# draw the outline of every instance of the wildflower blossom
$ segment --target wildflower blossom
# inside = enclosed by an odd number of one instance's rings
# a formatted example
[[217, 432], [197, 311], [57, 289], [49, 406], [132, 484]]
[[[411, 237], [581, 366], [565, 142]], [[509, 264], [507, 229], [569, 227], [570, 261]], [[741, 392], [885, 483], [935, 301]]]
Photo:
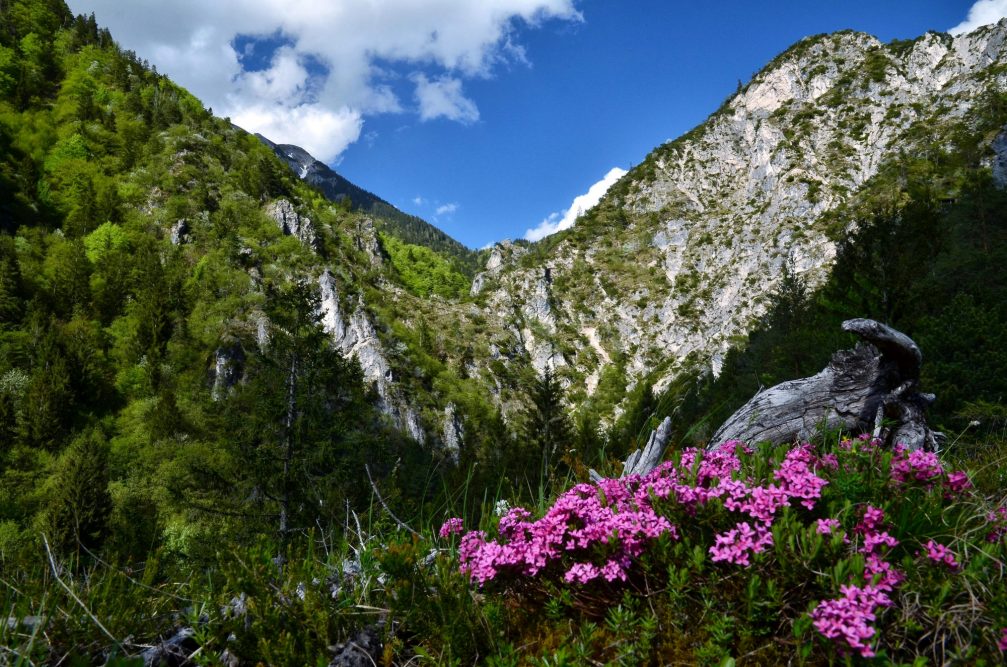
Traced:
[[748, 566], [752, 563], [749, 559], [751, 554], [761, 553], [773, 544], [772, 534], [766, 525], [757, 523], [754, 529], [748, 522], [737, 523], [735, 528], [715, 537], [715, 545], [708, 549], [714, 562], [726, 561], [737, 565]]
[[926, 544], [927, 555], [930, 560], [940, 563], [944, 563], [949, 569], [956, 570], [961, 566], [957, 561], [953, 552], [945, 546], [938, 543], [931, 539]]
[[892, 602], [885, 592], [873, 586], [840, 586], [843, 597], [836, 599], [821, 601], [811, 614], [814, 627], [824, 636], [835, 641], [845, 643], [845, 646], [858, 652], [863, 657], [873, 657], [875, 654], [870, 642], [876, 631], [871, 625], [876, 619], [876, 610], [880, 607], [891, 606]]
[[1002, 506], [993, 511], [988, 512], [986, 518], [994, 526], [987, 536], [987, 541], [994, 544], [1007, 534], [1007, 506]]
[[832, 518], [818, 519], [816, 525], [816, 533], [824, 535], [831, 534], [842, 525], [840, 523], [837, 519]]
[[857, 532], [866, 533], [870, 532], [882, 525], [884, 518], [884, 511], [868, 504], [865, 509], [863, 517], [861, 521], [856, 527]]
[[999, 650], [1003, 652], [1007, 650], [1007, 626], [1001, 630], [1002, 635], [997, 645]]
[[956, 471], [948, 474], [946, 483], [949, 489], [955, 493], [960, 493], [972, 487], [972, 485], [965, 471]]
[[904, 445], [898, 444], [895, 448], [895, 452], [891, 465], [891, 476], [893, 481], [899, 484], [904, 484], [914, 481], [926, 484], [928, 488], [936, 479], [943, 475], [944, 471], [935, 453], [918, 450], [908, 452]]
[[446, 538], [452, 535], [461, 533], [463, 530], [463, 519], [455, 517], [454, 518], [450, 518], [439, 528], [439, 536], [442, 538]]

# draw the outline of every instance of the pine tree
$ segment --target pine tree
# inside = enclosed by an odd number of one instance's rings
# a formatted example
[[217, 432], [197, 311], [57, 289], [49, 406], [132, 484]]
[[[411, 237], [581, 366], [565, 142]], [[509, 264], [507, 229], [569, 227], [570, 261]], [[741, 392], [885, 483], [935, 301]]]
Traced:
[[541, 377], [534, 381], [529, 390], [530, 405], [525, 414], [525, 438], [533, 453], [539, 458], [541, 475], [545, 479], [552, 479], [559, 457], [572, 442], [572, 430], [569, 417], [563, 405], [563, 389], [551, 369], [547, 368]]
[[103, 437], [99, 433], [89, 432], [76, 438], [59, 459], [51, 479], [50, 492], [42, 517], [43, 531], [53, 548], [66, 555], [73, 554], [80, 556], [82, 547], [94, 552], [101, 547], [107, 533], [108, 521], [112, 508], [112, 501], [108, 488], [109, 479], [107, 446]]

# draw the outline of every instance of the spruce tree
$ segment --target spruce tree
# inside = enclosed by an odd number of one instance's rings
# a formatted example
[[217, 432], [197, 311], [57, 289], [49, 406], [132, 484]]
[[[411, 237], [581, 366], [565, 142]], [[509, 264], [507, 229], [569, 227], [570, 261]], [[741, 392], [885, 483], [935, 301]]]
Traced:
[[569, 417], [563, 405], [563, 388], [551, 370], [547, 368], [541, 377], [536, 379], [529, 388], [530, 405], [526, 413], [525, 438], [532, 448], [532, 453], [537, 456], [543, 479], [551, 479], [554, 475], [560, 456], [572, 442], [572, 430]]
[[43, 531], [52, 547], [65, 555], [81, 555], [82, 547], [93, 552], [100, 548], [107, 534], [108, 521], [112, 508], [112, 501], [108, 488], [109, 479], [107, 446], [102, 435], [93, 431], [77, 437], [60, 457], [50, 480], [49, 494], [42, 517]]

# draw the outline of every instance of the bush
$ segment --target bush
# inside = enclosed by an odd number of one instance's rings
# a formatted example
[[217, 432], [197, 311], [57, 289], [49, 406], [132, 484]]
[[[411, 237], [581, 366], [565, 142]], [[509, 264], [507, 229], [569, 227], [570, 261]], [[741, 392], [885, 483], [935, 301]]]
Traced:
[[[923, 658], [938, 661], [998, 662], [1007, 621], [1007, 595], [1003, 586], [1007, 508], [978, 494], [965, 471], [948, 472], [933, 453], [882, 450], [876, 440], [866, 437], [784, 447], [762, 445], [756, 451], [739, 442], [730, 442], [711, 452], [686, 449], [648, 475], [576, 485], [537, 519], [520, 507], [487, 524], [487, 530], [462, 534], [458, 551], [460, 569], [492, 600], [508, 600], [526, 619], [514, 625], [512, 641], [545, 653], [556, 635], [571, 621], [582, 630], [572, 649], [598, 660], [627, 660], [615, 647], [632, 638], [638, 663], [666, 663], [674, 659], [702, 662], [758, 653], [760, 660], [775, 662], [856, 656], [898, 663]], [[698, 628], [689, 621], [706, 619]]]

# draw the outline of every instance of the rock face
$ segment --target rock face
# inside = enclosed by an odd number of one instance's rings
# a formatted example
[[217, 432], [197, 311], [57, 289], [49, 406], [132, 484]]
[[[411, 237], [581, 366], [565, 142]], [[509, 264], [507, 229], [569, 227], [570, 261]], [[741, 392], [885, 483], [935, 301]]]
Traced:
[[[532, 264], [497, 246], [473, 288], [497, 317], [510, 320], [537, 370], [568, 364], [568, 381], [590, 393], [596, 389], [599, 371], [612, 359], [623, 358], [629, 384], [661, 365], [657, 389], [685, 369], [716, 369], [724, 353], [766, 311], [785, 264], [814, 287], [826, 278], [836, 251], [837, 230], [829, 230], [826, 214], [850, 202], [896, 154], [921, 152], [956, 124], [967, 123], [988, 89], [1007, 86], [1007, 20], [961, 36], [929, 33], [911, 43], [883, 44], [868, 34], [849, 32], [806, 38], [777, 58], [697, 129], [657, 149], [610, 190], [603, 202]], [[1007, 132], [994, 141], [992, 167], [995, 178], [1007, 180]]]
[[990, 165], [994, 181], [1000, 189], [1007, 187], [1007, 126], [1002, 132], [995, 138], [991, 145], [993, 156], [990, 161]]
[[216, 350], [214, 357], [214, 366], [212, 372], [212, 390], [211, 395], [214, 400], [221, 400], [231, 388], [239, 382], [243, 376], [245, 357], [244, 352], [239, 343], [221, 347]]
[[316, 235], [313, 223], [309, 218], [300, 216], [296, 211], [292, 203], [285, 199], [277, 199], [266, 206], [265, 213], [274, 220], [282, 232], [297, 238], [308, 247], [315, 248], [316, 244]]
[[374, 388], [379, 398], [379, 408], [416, 441], [422, 444], [426, 441], [426, 432], [415, 410], [400, 393], [394, 382], [394, 375], [372, 321], [362, 301], [358, 301], [352, 313], [346, 318], [340, 304], [336, 281], [330, 271], [325, 270], [318, 280], [320, 301], [319, 305], [321, 324], [343, 355], [354, 359], [360, 364], [365, 381]]
[[189, 227], [187, 221], [183, 219], [179, 219], [171, 228], [170, 233], [170, 240], [173, 245], [181, 245], [187, 243], [189, 240]]
[[443, 442], [444, 449], [449, 458], [456, 464], [458, 461], [464, 436], [464, 427], [453, 403], [447, 406], [444, 411], [444, 417], [442, 426]]

